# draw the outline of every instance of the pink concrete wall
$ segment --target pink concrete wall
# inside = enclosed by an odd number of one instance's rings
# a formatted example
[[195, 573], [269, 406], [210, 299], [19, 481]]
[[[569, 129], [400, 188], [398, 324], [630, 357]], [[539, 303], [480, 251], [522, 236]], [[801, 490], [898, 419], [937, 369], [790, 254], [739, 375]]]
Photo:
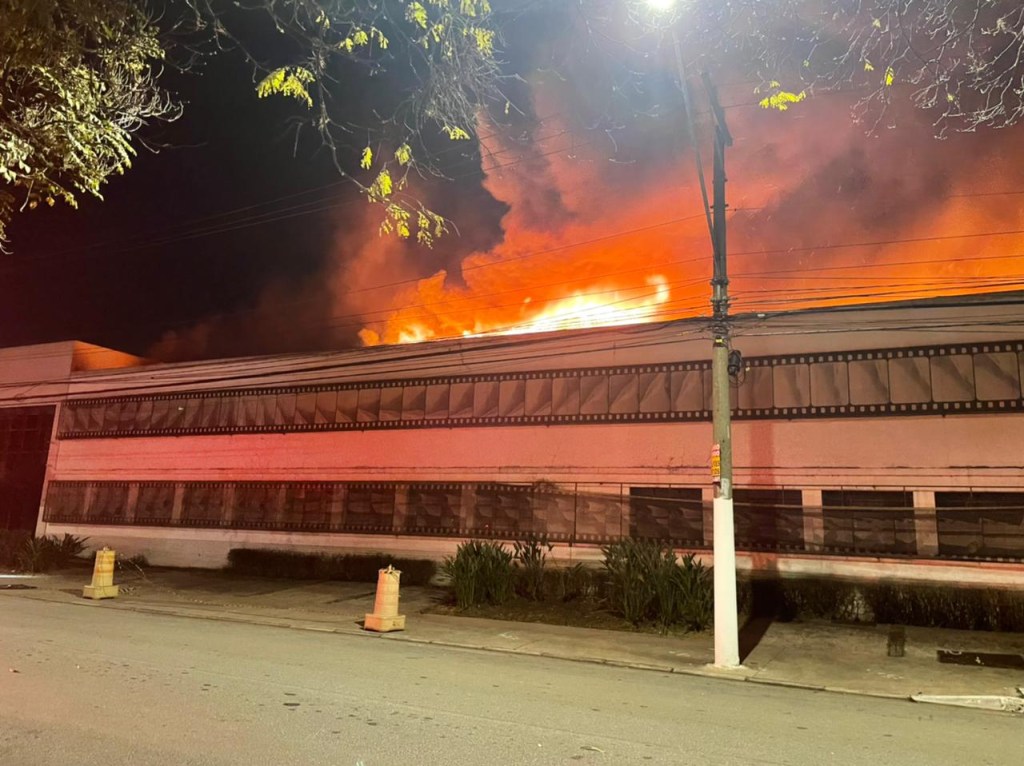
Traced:
[[[710, 423], [650, 424], [317, 432], [305, 433], [62, 440], [52, 454], [51, 480], [255, 480], [524, 481], [706, 484], [711, 433]], [[1024, 414], [831, 420], [743, 421], [734, 423], [736, 484], [791, 487], [1024, 488]]]

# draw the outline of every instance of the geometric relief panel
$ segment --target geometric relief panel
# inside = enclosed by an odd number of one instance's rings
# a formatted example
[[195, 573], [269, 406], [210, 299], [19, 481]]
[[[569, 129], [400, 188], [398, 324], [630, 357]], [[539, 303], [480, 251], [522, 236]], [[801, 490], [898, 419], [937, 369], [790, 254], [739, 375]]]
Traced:
[[501, 417], [517, 417], [525, 415], [525, 398], [526, 382], [521, 379], [513, 379], [499, 382], [499, 405], [497, 414]]
[[735, 537], [737, 546], [745, 549], [762, 550], [783, 550], [802, 549], [804, 544], [802, 493], [798, 490], [752, 489], [736, 489], [734, 493], [734, 509]]
[[474, 416], [474, 397], [475, 387], [472, 382], [458, 382], [451, 384], [450, 399], [450, 412], [449, 417], [456, 419], [469, 418]]
[[316, 416], [316, 402], [317, 394], [314, 392], [303, 392], [297, 395], [295, 410], [295, 424], [305, 426], [314, 424]]
[[984, 353], [975, 355], [974, 359], [977, 393], [979, 399], [985, 401], [1016, 399], [1021, 396], [1020, 371], [1017, 362], [1016, 355], [1010, 352], [1001, 353]]
[[[273, 423], [279, 426], [290, 426], [294, 424], [297, 398], [297, 393], [282, 392], [276, 398], [276, 408]], [[189, 427], [188, 421], [191, 407], [186, 407], [186, 421], [184, 425], [185, 429]]]
[[822, 494], [824, 543], [827, 549], [865, 553], [887, 553], [913, 555], [917, 548], [912, 492], [898, 490], [824, 490]]
[[451, 386], [446, 383], [444, 384], [434, 384], [428, 385], [426, 389], [425, 406], [425, 413], [424, 417], [427, 419], [445, 419], [449, 417], [449, 402], [451, 394]]
[[175, 484], [168, 482], [147, 484], [142, 482], [138, 488], [138, 494], [134, 514], [136, 522], [154, 524], [168, 523], [172, 516], [175, 492]]
[[620, 494], [609, 494], [605, 487], [580, 485], [577, 492], [575, 528], [575, 539], [586, 542], [595, 542], [618, 538], [622, 533], [623, 501]]
[[557, 377], [552, 384], [552, 410], [554, 415], [577, 415], [580, 411], [580, 377]]
[[609, 412], [619, 414], [632, 414], [638, 412], [638, 375], [629, 373], [627, 374], [614, 374], [609, 377], [608, 384]]
[[872, 360], [855, 360], [848, 363], [849, 384], [850, 392], [850, 403], [854, 405], [871, 404], [885, 404], [889, 402], [889, 392], [888, 367], [884, 359], [874, 359]]
[[384, 421], [392, 421], [401, 419], [402, 415], [403, 393], [403, 389], [399, 387], [389, 387], [381, 389], [380, 394], [379, 420]]
[[232, 514], [232, 521], [245, 524], [261, 524], [276, 521], [278, 501], [280, 494], [280, 486], [276, 484], [264, 483], [241, 483], [235, 485], [234, 494], [234, 506]]
[[449, 485], [413, 484], [408, 489], [408, 505], [404, 528], [407, 531], [448, 532], [457, 532], [461, 526], [461, 499], [462, 493], [460, 485]]
[[181, 519], [202, 525], [220, 524], [225, 518], [227, 485], [215, 482], [185, 483], [182, 505]]
[[357, 421], [362, 422], [374, 422], [379, 419], [382, 401], [382, 390], [377, 388], [365, 388], [358, 391]]
[[347, 530], [376, 531], [392, 531], [394, 519], [396, 488], [391, 484], [371, 485], [353, 484], [348, 487], [346, 496], [343, 528]]
[[584, 375], [579, 378], [580, 386], [580, 414], [606, 414], [608, 410], [608, 375]]
[[359, 397], [360, 391], [357, 389], [345, 389], [337, 391], [336, 403], [335, 422], [341, 424], [352, 423], [356, 422], [359, 405]]
[[58, 520], [72, 521], [82, 519], [85, 515], [86, 493], [89, 486], [84, 482], [54, 482], [49, 485], [46, 500], [45, 521]]
[[92, 499], [87, 515], [90, 520], [120, 521], [127, 517], [128, 483], [103, 483], [95, 484]]
[[474, 384], [473, 405], [473, 416], [478, 417], [493, 417], [498, 415], [499, 399], [500, 392], [498, 381], [479, 381]]
[[672, 541], [678, 544], [701, 545], [703, 541], [703, 521], [702, 490], [695, 488], [677, 488], [633, 486], [630, 490], [629, 535], [634, 538]]
[[703, 385], [702, 374], [700, 370], [673, 370], [670, 374], [670, 387], [672, 410], [678, 412], [695, 412], [703, 409]]
[[552, 380], [548, 378], [538, 378], [526, 380], [525, 401], [525, 415], [534, 417], [552, 415]]
[[928, 357], [911, 357], [889, 359], [890, 401], [894, 403], [922, 403], [931, 401], [930, 363]]
[[405, 387], [402, 391], [402, 398], [400, 406], [401, 412], [401, 418], [404, 420], [422, 420], [425, 415], [426, 393], [426, 386], [418, 385], [411, 385]]
[[331, 484], [315, 483], [291, 483], [286, 486], [282, 516], [282, 522], [287, 525], [293, 525], [305, 528], [324, 528], [330, 524], [335, 489]]
[[473, 515], [474, 527], [477, 531], [492, 534], [526, 534], [533, 531], [532, 519], [533, 515], [529, 488], [515, 485], [485, 485], [477, 488], [475, 499], [476, 503]]
[[843, 406], [850, 403], [849, 381], [846, 362], [819, 362], [811, 365], [810, 372], [811, 404], [815, 406]]
[[810, 405], [810, 393], [809, 366], [805, 364], [776, 365], [773, 370], [774, 406], [779, 407], [804, 407]]
[[772, 367], [766, 366], [755, 366], [746, 371], [745, 375], [741, 374], [741, 380], [738, 390], [738, 401], [740, 409], [767, 409], [772, 408], [774, 399], [773, 394], [774, 372]]
[[562, 491], [555, 487], [542, 489], [535, 488], [532, 497], [532, 501], [535, 513], [534, 517], [535, 533], [547, 535], [550, 540], [571, 540], [574, 530], [576, 505], [575, 496], [572, 492]]
[[652, 413], [661, 413], [670, 411], [669, 388], [669, 375], [665, 372], [640, 373], [638, 377], [639, 407], [640, 412]]
[[332, 390], [324, 390], [316, 393], [315, 416], [315, 424], [332, 424], [336, 422], [336, 416], [339, 409], [337, 403], [339, 392]]
[[935, 356], [931, 358], [931, 375], [933, 399], [937, 402], [968, 401], [975, 399], [975, 390], [973, 361], [971, 355], [965, 354], [943, 356]]

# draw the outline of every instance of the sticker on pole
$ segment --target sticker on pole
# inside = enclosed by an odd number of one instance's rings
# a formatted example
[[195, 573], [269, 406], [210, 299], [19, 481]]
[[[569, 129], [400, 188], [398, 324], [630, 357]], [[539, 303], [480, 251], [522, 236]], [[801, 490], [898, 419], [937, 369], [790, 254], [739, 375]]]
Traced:
[[711, 476], [713, 483], [720, 483], [721, 479], [721, 450], [719, 444], [715, 444], [712, 449], [710, 463]]

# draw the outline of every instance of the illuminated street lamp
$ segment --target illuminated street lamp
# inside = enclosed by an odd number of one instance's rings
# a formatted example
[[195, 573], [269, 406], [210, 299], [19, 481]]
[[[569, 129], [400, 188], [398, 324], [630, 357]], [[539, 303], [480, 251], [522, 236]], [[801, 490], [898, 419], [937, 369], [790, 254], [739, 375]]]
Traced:
[[[736, 566], [733, 497], [733, 474], [729, 362], [730, 358], [730, 337], [725, 209], [725, 149], [732, 141], [714, 88], [706, 72], [704, 77], [715, 125], [713, 180], [713, 217], [708, 202], [707, 190], [693, 123], [693, 112], [689, 100], [686, 74], [677, 35], [671, 30], [680, 89], [683, 95], [685, 120], [695, 149], [698, 177], [713, 246], [712, 316], [712, 408], [713, 422], [712, 479], [714, 484], [713, 523], [714, 621], [715, 667], [739, 667], [738, 624], [736, 589]], [[675, 7], [677, 0], [645, 0], [647, 7], [657, 13], [666, 13]]]

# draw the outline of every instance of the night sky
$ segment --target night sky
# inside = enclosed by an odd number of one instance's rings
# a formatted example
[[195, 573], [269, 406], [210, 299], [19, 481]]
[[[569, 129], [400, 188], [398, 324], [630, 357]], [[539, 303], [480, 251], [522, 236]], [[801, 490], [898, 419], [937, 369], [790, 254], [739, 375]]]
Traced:
[[[421, 181], [416, 189], [431, 206], [452, 218], [460, 231], [430, 250], [377, 237], [378, 215], [338, 175], [318, 139], [307, 126], [296, 139], [293, 102], [256, 99], [250, 70], [236, 55], [217, 56], [200, 75], [175, 76], [172, 84], [188, 105], [181, 121], [146, 132], [148, 141], [169, 145], [155, 155], [141, 148], [133, 169], [104, 187], [105, 202], [84, 198], [78, 212], [60, 206], [17, 214], [9, 228], [14, 254], [0, 258], [0, 346], [77, 339], [168, 360], [354, 346], [363, 325], [374, 325], [386, 340], [384, 319], [404, 306], [413, 306], [410, 320], [453, 335], [521, 319], [523, 307], [578, 292], [644, 289], [646, 275], [608, 280], [644, 258], [674, 289], [666, 318], [704, 310], [705, 264], [680, 268], [680, 254], [708, 252], [690, 150], [680, 138], [679, 99], [670, 70], [655, 71], [631, 97], [635, 120], [627, 126], [601, 98], [614, 90], [616, 72], [597, 71], [556, 43], [559, 33], [538, 34], [534, 20], [528, 50], [512, 67], [524, 74], [522, 126], [482, 125], [485, 178], [476, 144], [445, 148], [443, 163], [456, 182]], [[1021, 128], [935, 140], [927, 115], [894, 109], [899, 128], [870, 132], [849, 120], [850, 96], [823, 95], [784, 115], [759, 110], [751, 81], [725, 70], [716, 74], [736, 144], [730, 155], [731, 246], [738, 255], [738, 307], [775, 306], [826, 287], [842, 295], [907, 298], [906, 287], [935, 286], [938, 271], [946, 288], [977, 278], [999, 287], [1022, 280], [1019, 267], [995, 260], [991, 269], [950, 267], [977, 255], [997, 259], [1024, 251], [1024, 236], [962, 240], [964, 234], [1020, 231], [1024, 168], [1010, 158], [1019, 155]], [[814, 279], [834, 281], [779, 283], [775, 271], [908, 263], [939, 264]], [[341, 85], [364, 110], [375, 102], [366, 82], [354, 79]], [[685, 229], [657, 227], [676, 219], [687, 221]], [[768, 257], [772, 251], [793, 251], [782, 261]], [[486, 327], [470, 316], [493, 315]]]

